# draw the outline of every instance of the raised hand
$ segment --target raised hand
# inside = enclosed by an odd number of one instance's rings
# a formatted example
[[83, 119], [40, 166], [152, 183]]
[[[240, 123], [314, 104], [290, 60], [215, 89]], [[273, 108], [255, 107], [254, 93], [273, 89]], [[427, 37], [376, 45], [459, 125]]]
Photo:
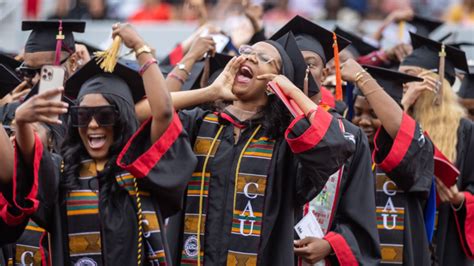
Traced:
[[426, 72], [419, 75], [420, 78], [424, 78], [422, 82], [412, 82], [407, 84], [407, 89], [403, 96], [401, 103], [405, 110], [408, 110], [417, 100], [424, 91], [429, 91], [436, 95], [440, 85], [440, 81], [436, 78], [430, 72]]
[[272, 81], [279, 85], [279, 86], [284, 94], [293, 99], [292, 95], [293, 96], [295, 92], [301, 92], [301, 90], [292, 83], [287, 77], [283, 75], [269, 74], [265, 74], [257, 76], [257, 79], [262, 80], [267, 80], [268, 82]]
[[240, 57], [235, 57], [230, 60], [222, 72], [217, 78], [210, 86], [213, 90], [215, 90], [217, 94], [217, 98], [220, 100], [229, 101], [237, 100], [237, 98], [232, 92], [232, 88], [237, 74], [242, 63], [246, 61], [245, 57], [239, 56]]
[[353, 59], [347, 59], [341, 66], [341, 78], [346, 81], [349, 82], [355, 82], [357, 74], [358, 73], [362, 71], [364, 71], [363, 67]]
[[211, 36], [208, 36], [204, 37], [199, 37], [193, 42], [189, 51], [186, 55], [186, 57], [188, 57], [194, 61], [198, 61], [202, 58], [203, 58], [205, 54], [209, 52], [210, 52], [212, 56], [215, 52], [215, 47], [216, 45]]
[[114, 39], [117, 35], [121, 37], [125, 46], [131, 49], [136, 50], [137, 50], [142, 47], [145, 43], [143, 39], [138, 33], [131, 25], [127, 23], [123, 24], [119, 23], [117, 23], [112, 26], [113, 31], [112, 36]]
[[409, 44], [399, 43], [401, 44], [396, 45], [393, 47], [387, 50], [386, 51], [387, 56], [391, 61], [402, 62], [405, 57], [412, 53], [413, 49], [411, 45]]
[[27, 81], [23, 81], [12, 91], [1, 99], [0, 100], [0, 106], [3, 105], [20, 100], [29, 93], [31, 89], [29, 88], [28, 83]]
[[18, 107], [15, 114], [15, 120], [18, 125], [26, 124], [30, 123], [39, 122], [54, 124], [62, 124], [62, 121], [57, 118], [58, 115], [67, 113], [68, 109], [68, 104], [64, 102], [51, 100], [50, 99], [61, 94], [65, 90], [61, 87], [56, 89], [50, 90], [32, 97]]

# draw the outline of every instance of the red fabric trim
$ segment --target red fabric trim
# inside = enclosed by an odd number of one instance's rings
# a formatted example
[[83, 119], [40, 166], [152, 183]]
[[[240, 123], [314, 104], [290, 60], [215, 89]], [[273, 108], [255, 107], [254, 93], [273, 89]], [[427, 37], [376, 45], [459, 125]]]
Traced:
[[332, 116], [327, 112], [321, 108], [318, 108], [313, 117], [313, 121], [307, 130], [301, 135], [291, 140], [288, 136], [292, 129], [300, 120], [305, 119], [305, 115], [299, 115], [294, 119], [286, 130], [285, 135], [286, 140], [290, 147], [293, 153], [301, 153], [306, 151], [316, 146], [323, 139], [327, 132], [330, 126], [332, 120]]
[[[407, 152], [414, 137], [416, 126], [416, 122], [410, 116], [405, 113], [403, 113], [401, 124], [398, 132], [396, 137], [393, 141], [392, 147], [389, 153], [383, 161], [377, 164], [382, 170], [386, 172], [390, 172], [401, 163]], [[374, 142], [375, 150], [374, 154], [379, 150], [377, 146], [377, 138], [381, 129], [379, 128], [375, 136]], [[376, 158], [373, 158], [374, 163]]]
[[320, 105], [326, 105], [332, 108], [334, 108], [336, 107], [335, 98], [333, 94], [329, 90], [322, 86], [320, 88], [321, 94], [321, 98]]
[[145, 153], [141, 155], [133, 162], [128, 165], [123, 164], [122, 160], [125, 155], [134, 141], [148, 125], [151, 121], [151, 118], [142, 125], [134, 135], [133, 135], [119, 155], [116, 162], [118, 166], [129, 172], [137, 178], [142, 178], [148, 175], [151, 169], [158, 163], [161, 158], [168, 150], [182, 132], [182, 125], [178, 115], [174, 113], [171, 123], [163, 134]]
[[29, 201], [32, 203], [32, 207], [28, 208], [25, 208], [19, 205], [16, 200], [17, 198], [17, 190], [16, 192], [17, 184], [17, 172], [18, 164], [17, 157], [19, 156], [16, 143], [15, 141], [14, 148], [15, 152], [14, 161], [13, 186], [13, 201], [15, 206], [27, 215], [34, 213], [37, 209], [39, 205], [39, 201], [36, 199], [38, 192], [38, 180], [40, 163], [42, 158], [43, 150], [43, 145], [37, 133], [34, 134], [35, 140], [34, 154], [33, 165], [33, 184], [30, 193], [26, 196], [25, 201]]
[[340, 265], [350, 266], [353, 265], [359, 265], [352, 251], [346, 241], [341, 235], [334, 232], [329, 232], [323, 239], [327, 240], [331, 246], [336, 255], [337, 258]]
[[243, 129], [247, 127], [246, 125], [241, 124], [237, 121], [235, 120], [229, 115], [225, 113], [219, 113], [221, 114], [217, 114], [219, 115], [224, 119], [231, 123], [236, 127], [240, 129]]
[[43, 243], [42, 243], [44, 238], [47, 233], [48, 232], [44, 231], [41, 236], [39, 242], [39, 247], [41, 256], [42, 266], [47, 266], [46, 257], [45, 251], [44, 250]]
[[7, 205], [9, 204], [4, 204], [0, 210], [0, 217], [6, 224], [10, 226], [14, 226], [18, 225], [24, 221], [25, 217], [26, 217], [24, 213], [22, 213], [18, 216], [15, 216], [8, 211], [9, 206]]
[[465, 203], [464, 201], [465, 206], [464, 207], [466, 211], [466, 215], [464, 223], [464, 232], [462, 231], [462, 227], [460, 226], [460, 222], [456, 211], [454, 211], [454, 214], [459, 236], [463, 250], [467, 257], [474, 260], [474, 195], [468, 192], [463, 192], [465, 196]]
[[183, 49], [181, 44], [178, 44], [169, 55], [170, 63], [173, 66], [177, 64], [181, 61], [184, 56], [184, 54]]

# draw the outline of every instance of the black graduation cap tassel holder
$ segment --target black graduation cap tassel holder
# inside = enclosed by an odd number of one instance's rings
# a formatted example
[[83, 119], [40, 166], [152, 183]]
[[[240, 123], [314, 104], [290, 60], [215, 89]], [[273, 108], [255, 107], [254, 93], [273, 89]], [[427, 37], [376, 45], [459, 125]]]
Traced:
[[63, 29], [62, 24], [62, 20], [59, 20], [58, 34], [56, 36], [56, 41], [55, 60], [55, 65], [58, 66], [60, 65], [61, 57], [62, 43], [65, 37], [62, 32]]
[[340, 68], [339, 51], [337, 40], [337, 35], [333, 31], [333, 41], [334, 39], [333, 46], [334, 59], [335, 67], [336, 82], [335, 95], [335, 99], [338, 101], [342, 101], [343, 98], [342, 93], [342, 84]]
[[441, 50], [439, 54], [439, 58], [440, 58], [438, 70], [439, 78], [437, 90], [435, 99], [434, 100], [434, 104], [436, 105], [440, 105], [442, 100], [444, 82], [445, 70], [445, 62], [446, 56], [445, 45], [446, 44], [442, 43]]

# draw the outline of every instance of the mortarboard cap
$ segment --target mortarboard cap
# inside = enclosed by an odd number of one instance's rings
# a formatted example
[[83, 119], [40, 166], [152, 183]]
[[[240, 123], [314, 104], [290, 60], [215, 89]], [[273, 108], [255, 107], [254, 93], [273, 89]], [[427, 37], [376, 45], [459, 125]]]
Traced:
[[[333, 36], [333, 32], [330, 31], [300, 16], [296, 16], [274, 34], [270, 39], [275, 40], [280, 38], [287, 33], [291, 31], [294, 35], [297, 43], [301, 51], [311, 51], [319, 55], [322, 58], [324, 65], [334, 57], [333, 42], [334, 44]], [[337, 36], [337, 40], [339, 51], [348, 46], [351, 42], [340, 36]]]
[[111, 73], [105, 73], [97, 64], [94, 57], [66, 81], [65, 88], [65, 95], [71, 99], [76, 99], [88, 94], [97, 93], [114, 95], [120, 97], [133, 106], [137, 102], [143, 99], [145, 92], [142, 78], [137, 71], [127, 66], [120, 61], [118, 61], [113, 72]]
[[4, 53], [0, 53], [0, 64], [1, 64], [13, 71], [21, 65], [21, 62], [8, 55]]
[[342, 37], [345, 38], [351, 42], [351, 44], [345, 49], [352, 48], [351, 51], [355, 50], [357, 54], [354, 55], [356, 56], [361, 56], [366, 55], [372, 52], [379, 50], [379, 48], [374, 46], [371, 44], [367, 42], [361, 37], [349, 32], [344, 30], [336, 25], [336, 27], [334, 31], [337, 35]]
[[465, 75], [462, 81], [460, 88], [458, 92], [458, 96], [461, 98], [466, 99], [474, 99], [474, 73], [472, 74], [465, 74]]
[[[290, 66], [292, 70], [290, 75], [288, 70], [289, 77], [283, 72], [283, 74], [289, 78], [297, 87], [303, 90], [305, 86], [305, 77], [309, 78], [308, 79], [308, 96], [311, 97], [319, 92], [319, 88], [313, 78], [311, 74], [306, 75], [307, 66], [303, 56], [294, 36], [291, 31], [274, 41], [266, 41], [271, 44], [275, 42], [279, 44], [288, 58], [282, 55], [282, 63], [283, 69], [288, 66]], [[280, 48], [274, 47], [278, 50]], [[279, 51], [280, 55], [283, 53]]]
[[[388, 69], [373, 66], [363, 65], [364, 68], [391, 97], [400, 105], [403, 95], [403, 83], [422, 81], [424, 80], [418, 77], [405, 74], [404, 73]], [[358, 89], [356, 89], [356, 94], [362, 96], [363, 96], [362, 92]]]
[[[413, 52], [405, 58], [401, 64], [403, 66], [415, 66], [430, 70], [434, 70], [438, 71], [440, 58], [439, 55], [443, 44], [413, 33], [409, 33], [412, 41]], [[468, 72], [468, 67], [465, 52], [452, 46], [445, 45], [445, 50], [446, 54], [445, 61], [445, 78], [450, 82], [451, 86], [455, 80], [455, 68]]]
[[21, 82], [21, 81], [14, 72], [13, 72], [7, 67], [2, 64], [0, 64], [0, 99], [2, 98], [9, 93], [18, 86]]
[[445, 23], [441, 21], [417, 15], [414, 15], [414, 16], [412, 20], [408, 22], [410, 24], [416, 28], [416, 34], [420, 35], [424, 37], [428, 37], [431, 33], [443, 24]]
[[[29, 53], [45, 51], [56, 51], [56, 37], [58, 34], [60, 24], [60, 20], [49, 20], [45, 21], [22, 21], [22, 31], [32, 31], [27, 40], [25, 46], [25, 52]], [[62, 21], [62, 33], [64, 36], [62, 48], [63, 51], [75, 51], [73, 32], [77, 32], [81, 33], [84, 32], [85, 26], [85, 22], [81, 21]]]

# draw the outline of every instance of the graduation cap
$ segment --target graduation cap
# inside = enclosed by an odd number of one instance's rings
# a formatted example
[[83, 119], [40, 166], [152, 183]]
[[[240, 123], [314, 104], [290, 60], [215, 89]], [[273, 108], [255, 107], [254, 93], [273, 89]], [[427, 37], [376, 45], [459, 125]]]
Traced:
[[[25, 46], [25, 52], [29, 53], [45, 51], [56, 51], [57, 38], [58, 36], [60, 41], [62, 37], [62, 44], [61, 51], [75, 51], [73, 32], [83, 33], [85, 29], [85, 22], [74, 20], [67, 20], [63, 21], [57, 20], [47, 20], [45, 21], [22, 21], [22, 31], [32, 31], [27, 40]], [[62, 29], [59, 29], [61, 25]]]
[[418, 15], [414, 15], [413, 19], [412, 20], [408, 22], [410, 24], [416, 28], [416, 34], [420, 35], [424, 37], [428, 37], [431, 33], [443, 24], [445, 23], [442, 21]]
[[[430, 70], [439, 71], [440, 61], [440, 54], [443, 44], [416, 34], [410, 33], [411, 41], [412, 39], [413, 52], [405, 58], [401, 64], [403, 66], [415, 66]], [[451, 86], [455, 80], [455, 68], [468, 72], [468, 67], [465, 52], [452, 46], [445, 45], [445, 65], [444, 72], [445, 78], [450, 82]]]
[[[363, 67], [391, 97], [400, 105], [403, 95], [403, 84], [410, 82], [417, 82], [424, 80], [418, 77], [405, 74], [404, 73], [388, 69], [373, 66], [363, 65]], [[361, 89], [356, 88], [356, 95], [364, 96], [360, 90]]]
[[344, 30], [336, 25], [336, 27], [334, 31], [337, 35], [342, 37], [345, 38], [351, 42], [351, 44], [345, 49], [350, 49], [353, 54], [357, 57], [362, 55], [366, 55], [372, 52], [379, 50], [379, 48], [374, 46], [371, 44], [367, 42], [361, 37], [349, 32]]
[[0, 64], [0, 99], [2, 98], [9, 93], [18, 86], [21, 82], [21, 81], [14, 72], [13, 72], [7, 67], [2, 64]]
[[470, 73], [472, 74], [465, 74], [465, 75], [462, 81], [460, 88], [458, 92], [458, 96], [461, 98], [466, 99], [474, 99], [474, 73]]
[[99, 67], [93, 58], [66, 81], [65, 88], [65, 95], [71, 99], [76, 99], [88, 94], [97, 93], [114, 95], [122, 98], [132, 106], [137, 102], [143, 99], [145, 92], [142, 78], [137, 71], [127, 66], [120, 61], [118, 61], [112, 73], [106, 73]]
[[474, 43], [472, 42], [454, 42], [452, 43], [447, 43], [447, 45], [454, 47], [458, 49], [463, 50], [462, 47], [466, 47], [466, 46], [470, 47], [474, 46]]
[[4, 53], [0, 53], [0, 64], [1, 64], [13, 71], [21, 65], [21, 62], [8, 55]]
[[[274, 46], [279, 52], [281, 56], [282, 60], [282, 74], [288, 77], [297, 87], [301, 89], [307, 93], [309, 97], [319, 93], [319, 88], [314, 80], [312, 75], [309, 72], [303, 56], [296, 41], [296, 39], [291, 31], [274, 41], [274, 39], [266, 41]], [[280, 46], [274, 44], [276, 43]]]
[[[305, 51], [311, 51], [319, 55], [322, 58], [324, 65], [334, 57], [334, 52], [333, 45], [334, 41], [332, 32], [298, 15], [297, 15], [273, 35], [270, 39], [275, 40], [280, 38], [287, 33], [291, 31], [295, 36], [296, 41], [300, 50]], [[350, 44], [350, 41], [340, 36], [337, 36], [338, 49], [342, 50]]]

